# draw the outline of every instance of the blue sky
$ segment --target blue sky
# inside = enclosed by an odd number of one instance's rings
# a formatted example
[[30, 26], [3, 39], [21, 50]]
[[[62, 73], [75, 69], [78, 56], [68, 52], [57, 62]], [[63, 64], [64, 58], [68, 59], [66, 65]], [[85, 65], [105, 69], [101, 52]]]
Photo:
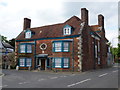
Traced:
[[60, 23], [64, 22], [65, 21], [74, 15], [78, 16], [80, 19], [80, 9], [83, 8], [87, 8], [89, 11], [89, 25], [94, 25], [98, 23], [98, 14], [103, 14], [105, 19], [105, 23], [106, 37], [111, 41], [114, 46], [117, 46], [118, 27], [118, 4], [117, 0], [114, 1], [116, 2], [111, 2], [108, 0], [107, 1], [109, 2], [104, 2], [104, 0], [103, 0], [100, 2], [94, 2], [94, 0], [91, 1], [93, 2], [88, 2], [88, 0], [84, 0], [87, 2], [83, 2], [83, 0], [75, 0], [73, 3], [71, 0], [0, 0], [0, 26], [1, 26], [0, 30], [0, 34], [5, 36], [9, 38], [8, 39], [14, 38], [22, 31], [23, 27], [23, 18], [27, 17], [31, 19], [32, 20], [31, 25], [31, 27], [37, 27], [45, 25]]

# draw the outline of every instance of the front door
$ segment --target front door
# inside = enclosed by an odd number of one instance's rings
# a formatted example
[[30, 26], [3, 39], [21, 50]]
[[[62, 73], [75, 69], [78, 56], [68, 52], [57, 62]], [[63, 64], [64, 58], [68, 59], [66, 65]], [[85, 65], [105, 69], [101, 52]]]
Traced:
[[45, 59], [41, 59], [41, 70], [45, 70]]

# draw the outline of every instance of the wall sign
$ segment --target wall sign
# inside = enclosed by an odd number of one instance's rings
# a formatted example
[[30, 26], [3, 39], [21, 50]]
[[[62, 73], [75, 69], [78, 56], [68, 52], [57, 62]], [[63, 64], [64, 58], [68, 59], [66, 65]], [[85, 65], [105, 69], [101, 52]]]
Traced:
[[47, 44], [43, 43], [40, 45], [40, 49], [42, 50], [45, 50], [47, 48]]

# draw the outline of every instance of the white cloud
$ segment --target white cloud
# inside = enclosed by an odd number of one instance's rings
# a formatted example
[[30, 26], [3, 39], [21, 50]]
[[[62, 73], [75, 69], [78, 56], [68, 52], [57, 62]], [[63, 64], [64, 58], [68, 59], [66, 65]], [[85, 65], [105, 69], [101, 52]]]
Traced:
[[[85, 2], [82, 1], [84, 0], [77, 0], [77, 2], [71, 2], [67, 0], [0, 0], [0, 24], [1, 28], [0, 29], [0, 33], [5, 36], [9, 38], [8, 39], [14, 38], [22, 31], [23, 25], [23, 18], [28, 17], [32, 19], [31, 27], [36, 27], [50, 24], [61, 23], [65, 21], [72, 16], [75, 15], [80, 17], [80, 8], [84, 8], [82, 7], [88, 8], [90, 17], [89, 18], [91, 26], [93, 24], [97, 24], [98, 17], [97, 15], [101, 13], [105, 16], [105, 24], [106, 34], [107, 38], [111, 41], [111, 39], [117, 35], [118, 35], [117, 28], [118, 23], [117, 22], [117, 15], [118, 17], [117, 11], [117, 7], [118, 9], [117, 3], [113, 2], [114, 3], [106, 2], [94, 2], [90, 3], [89, 1]], [[68, 2], [65, 2], [66, 1]]]

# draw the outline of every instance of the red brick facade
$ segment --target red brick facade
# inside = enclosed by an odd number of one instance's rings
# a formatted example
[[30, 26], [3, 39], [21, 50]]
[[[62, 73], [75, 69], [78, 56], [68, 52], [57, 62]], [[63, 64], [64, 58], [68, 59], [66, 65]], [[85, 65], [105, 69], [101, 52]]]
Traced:
[[[82, 8], [81, 11], [81, 19], [75, 16], [71, 17], [70, 19], [63, 23], [59, 24], [52, 25], [35, 28], [30, 28], [30, 24], [31, 20], [29, 19], [24, 18], [24, 25], [23, 30], [20, 35], [16, 38], [16, 60], [18, 60], [18, 65], [20, 64], [19, 59], [24, 57], [31, 58], [32, 62], [31, 67], [33, 69], [37, 69], [37, 66], [39, 62], [39, 59], [41, 59], [41, 63], [45, 65], [40, 65], [43, 67], [45, 67], [45, 70], [53, 70], [72, 71], [83, 71], [105, 67], [107, 64], [107, 44], [106, 46], [107, 39], [105, 38], [104, 21], [104, 17], [101, 15], [98, 16], [98, 25], [90, 26], [88, 23], [88, 11], [86, 8]], [[63, 41], [68, 40], [69, 42], [69, 52], [53, 52], [53, 42], [56, 41]], [[57, 58], [69, 58], [69, 67], [67, 68], [58, 68], [52, 67], [53, 65], [53, 58]], [[25, 44], [30, 43], [32, 43], [32, 53], [20, 53], [20, 45], [21, 43]], [[72, 27], [72, 33], [69, 35], [63, 35], [63, 27], [66, 25], [68, 25]], [[31, 38], [25, 38], [25, 34], [26, 28], [35, 33], [31, 36]], [[41, 49], [40, 46], [43, 43], [47, 45], [47, 48], [44, 50]], [[23, 67], [20, 67], [20, 69], [28, 69], [28, 67]], [[45, 56], [38, 56], [41, 55], [48, 55], [44, 57]], [[49, 64], [49, 65], [46, 64], [50, 63]], [[99, 48], [100, 50], [97, 49]]]

